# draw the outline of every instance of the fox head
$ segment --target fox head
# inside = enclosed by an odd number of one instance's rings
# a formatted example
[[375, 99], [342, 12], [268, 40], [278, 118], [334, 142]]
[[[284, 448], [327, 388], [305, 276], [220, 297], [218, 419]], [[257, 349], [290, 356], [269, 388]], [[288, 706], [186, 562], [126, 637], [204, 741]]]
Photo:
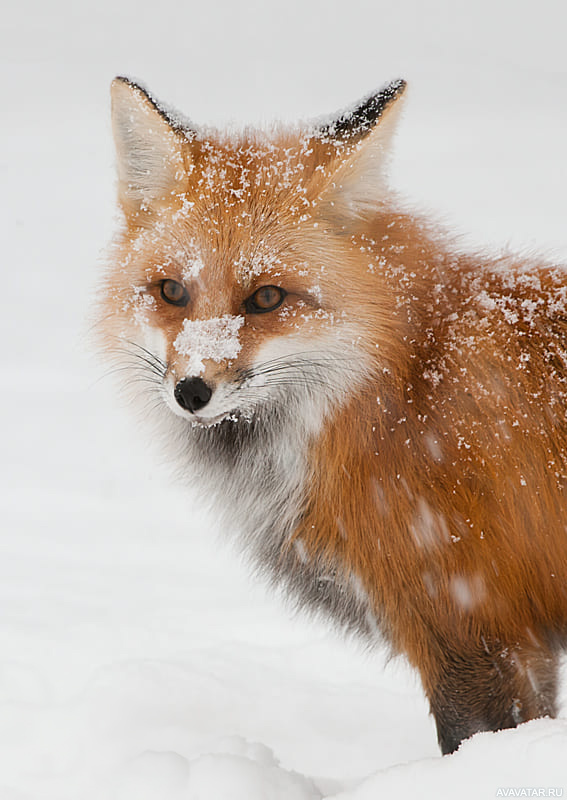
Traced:
[[134, 393], [149, 384], [151, 396], [187, 422], [206, 427], [227, 420], [249, 419], [284, 407], [318, 424], [330, 408], [349, 397], [372, 367], [376, 347], [390, 336], [390, 299], [381, 294], [369, 256], [365, 256], [364, 232], [367, 219], [376, 217], [385, 201], [384, 161], [405, 83], [397, 80], [334, 119], [293, 130], [247, 131], [236, 135], [200, 130], [157, 102], [141, 86], [123, 77], [112, 83], [112, 118], [118, 166], [118, 198], [124, 222], [113, 246], [101, 312], [104, 344], [129, 372]]

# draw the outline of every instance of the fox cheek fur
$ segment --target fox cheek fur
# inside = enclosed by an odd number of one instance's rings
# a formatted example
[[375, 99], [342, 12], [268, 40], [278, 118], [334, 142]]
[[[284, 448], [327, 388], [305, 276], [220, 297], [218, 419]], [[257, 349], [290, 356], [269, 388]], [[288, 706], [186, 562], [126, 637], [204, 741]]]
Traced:
[[124, 216], [100, 300], [101, 342], [126, 375], [126, 384], [181, 465], [225, 513], [228, 528], [240, 528], [242, 548], [255, 567], [295, 602], [374, 642], [379, 636], [418, 669], [436, 721], [441, 751], [448, 753], [477, 731], [512, 727], [525, 720], [556, 713], [557, 663], [567, 638], [566, 428], [567, 366], [567, 288], [563, 269], [507, 255], [498, 258], [460, 253], [432, 223], [406, 211], [385, 186], [384, 163], [405, 85], [399, 80], [327, 123], [231, 136], [197, 129], [160, 105], [139, 85], [120, 77], [113, 84], [113, 122], [118, 160], [119, 203]]

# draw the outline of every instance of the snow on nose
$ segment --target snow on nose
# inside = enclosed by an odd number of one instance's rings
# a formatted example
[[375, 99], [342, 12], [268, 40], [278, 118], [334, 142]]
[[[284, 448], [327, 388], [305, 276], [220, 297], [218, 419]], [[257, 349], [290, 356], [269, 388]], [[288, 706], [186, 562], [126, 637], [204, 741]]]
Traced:
[[244, 316], [223, 315], [223, 317], [200, 320], [191, 320], [185, 319], [181, 330], [174, 342], [174, 348], [181, 356], [189, 356], [189, 361], [187, 367], [187, 375], [196, 376], [204, 370], [204, 360], [208, 359], [218, 362], [235, 358], [240, 351], [239, 331], [244, 323]]

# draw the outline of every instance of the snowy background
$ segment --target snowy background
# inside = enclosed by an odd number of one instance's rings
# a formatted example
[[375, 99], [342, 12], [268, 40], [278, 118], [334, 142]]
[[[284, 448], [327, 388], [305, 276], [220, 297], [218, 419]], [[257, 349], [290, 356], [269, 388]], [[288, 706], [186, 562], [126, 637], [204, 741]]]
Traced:
[[218, 531], [200, 499], [172, 483], [167, 467], [118, 400], [114, 385], [89, 350], [89, 314], [105, 247], [114, 225], [114, 182], [108, 86], [117, 72], [141, 78], [162, 99], [177, 106], [198, 123], [255, 122], [316, 116], [338, 109], [394, 77], [411, 82], [406, 113], [397, 141], [391, 181], [406, 195], [463, 233], [467, 242], [539, 250], [567, 262], [567, 102], [566, 7], [563, 0], [432, 0], [271, 1], [117, 0], [86, 4], [65, 0], [20, 0], [3, 10], [0, 43], [3, 80], [0, 165], [2, 209], [0, 542], [0, 800], [285, 800], [405, 798], [488, 798], [521, 787], [567, 788], [567, 668], [561, 720], [534, 722], [516, 731], [479, 735], [453, 756], [441, 760], [418, 680], [404, 665], [370, 653], [301, 617], [293, 619], [281, 602], [252, 581]]

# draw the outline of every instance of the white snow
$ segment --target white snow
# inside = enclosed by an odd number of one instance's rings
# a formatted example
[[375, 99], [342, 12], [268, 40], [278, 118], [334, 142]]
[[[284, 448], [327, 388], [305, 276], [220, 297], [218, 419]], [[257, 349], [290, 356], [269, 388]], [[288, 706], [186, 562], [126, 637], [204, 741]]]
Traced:
[[415, 675], [399, 661], [387, 663], [383, 652], [368, 653], [319, 624], [296, 617], [248, 575], [229, 545], [233, 530], [219, 535], [205, 499], [176, 484], [160, 454], [149, 450], [151, 436], [120, 405], [107, 369], [90, 357], [90, 311], [100, 276], [100, 254], [114, 227], [114, 177], [108, 90], [114, 74], [138, 75], [157, 97], [199, 124], [316, 117], [343, 107], [392, 78], [407, 77], [410, 88], [391, 170], [394, 186], [465, 234], [463, 244], [507, 244], [566, 258], [567, 74], [564, 38], [567, 10], [558, 0], [455, 3], [450, 0], [306, 4], [301, 0], [217, 3], [132, 0], [82, 5], [66, 0], [8, 4], [0, 28], [0, 62], [4, 69], [0, 163], [2, 190], [1, 394], [0, 553], [0, 800], [279, 800], [407, 798], [477, 800], [542, 790], [537, 796], [567, 796], [566, 669], [560, 719], [535, 721], [517, 730], [477, 736], [452, 757], [440, 758], [426, 704]]
[[204, 368], [204, 360], [208, 359], [219, 362], [236, 358], [241, 349], [238, 332], [244, 323], [244, 318], [240, 316], [223, 315], [223, 317], [217, 318], [191, 320], [187, 319], [183, 320], [182, 328], [174, 342], [174, 347], [180, 355], [190, 356], [187, 365], [187, 375], [199, 375]]

